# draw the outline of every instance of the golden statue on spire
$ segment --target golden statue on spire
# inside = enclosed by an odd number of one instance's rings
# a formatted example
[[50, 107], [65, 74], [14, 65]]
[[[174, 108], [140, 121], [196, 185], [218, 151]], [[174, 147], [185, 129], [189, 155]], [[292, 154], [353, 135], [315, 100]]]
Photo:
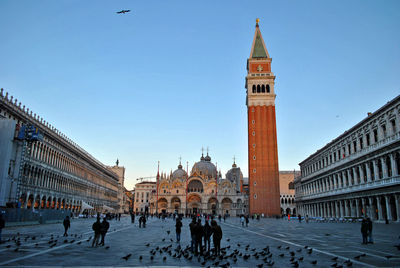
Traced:
[[260, 20], [259, 18], [256, 18], [256, 22], [257, 26]]

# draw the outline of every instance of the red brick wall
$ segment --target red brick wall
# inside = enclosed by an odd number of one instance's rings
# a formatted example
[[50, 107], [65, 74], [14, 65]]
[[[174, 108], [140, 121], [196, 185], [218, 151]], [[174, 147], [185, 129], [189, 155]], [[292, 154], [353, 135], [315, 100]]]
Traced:
[[[264, 213], [265, 216], [269, 216], [280, 215], [280, 199], [279, 176], [276, 127], [275, 106], [252, 106], [248, 107], [248, 140], [249, 174], [249, 184], [250, 194], [249, 196], [250, 214], [259, 214]], [[253, 198], [256, 193], [257, 199]], [[255, 161], [252, 156], [256, 157]], [[253, 137], [253, 130], [255, 134]], [[256, 145], [254, 149], [253, 144]], [[252, 171], [256, 169], [255, 173]]]

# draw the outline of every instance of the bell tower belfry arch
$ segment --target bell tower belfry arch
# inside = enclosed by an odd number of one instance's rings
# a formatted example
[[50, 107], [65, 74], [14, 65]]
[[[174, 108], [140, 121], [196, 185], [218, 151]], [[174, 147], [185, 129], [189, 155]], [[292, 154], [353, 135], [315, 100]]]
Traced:
[[259, 24], [259, 19], [257, 19], [255, 32], [252, 45], [250, 56], [247, 62], [246, 90], [247, 89], [246, 103], [248, 110], [248, 148], [249, 200], [249, 210], [250, 214], [263, 214], [266, 216], [271, 216], [280, 215], [280, 199], [279, 176], [276, 123], [275, 106], [275, 99], [276, 97], [274, 87], [275, 76], [271, 70], [271, 59], [269, 55], [260, 31]]

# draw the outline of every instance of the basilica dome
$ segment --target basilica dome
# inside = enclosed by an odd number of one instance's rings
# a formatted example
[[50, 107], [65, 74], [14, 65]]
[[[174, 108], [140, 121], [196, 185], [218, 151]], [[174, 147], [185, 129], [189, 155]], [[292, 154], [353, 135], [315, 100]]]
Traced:
[[215, 165], [211, 162], [211, 158], [207, 153], [207, 156], [205, 157], [201, 156], [200, 161], [195, 163], [192, 169], [191, 174], [192, 174], [195, 172], [200, 175], [202, 176], [206, 176], [210, 178], [216, 178], [217, 176], [217, 169]]
[[181, 164], [179, 164], [177, 169], [172, 173], [172, 178], [175, 179], [185, 179], [187, 176], [187, 174], [185, 170], [184, 171]]

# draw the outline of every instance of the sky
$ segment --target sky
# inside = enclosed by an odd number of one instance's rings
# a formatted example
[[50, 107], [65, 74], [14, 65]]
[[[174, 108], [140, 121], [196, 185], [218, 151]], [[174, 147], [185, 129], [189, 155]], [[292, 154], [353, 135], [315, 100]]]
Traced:
[[[189, 170], [200, 157], [202, 147], [209, 148], [210, 156], [224, 175], [231, 167], [234, 156], [245, 177], [248, 173], [247, 156], [247, 119], [245, 79], [246, 75], [246, 62], [250, 54], [256, 18], [260, 18], [260, 28], [272, 62], [272, 70], [276, 76], [275, 84], [279, 166], [280, 170], [298, 170], [300, 162], [395, 97], [400, 94], [400, 1], [347, 1], [168, 1], [36, 0], [0, 0], [0, 86], [37, 114], [53, 125], [104, 164], [113, 166], [117, 158], [126, 169], [125, 187], [132, 190], [137, 178], [156, 176], [158, 160], [161, 170], [169, 173], [177, 168], [180, 156], [184, 166], [189, 165]], [[120, 9], [131, 9], [130, 13], [116, 14]]]

